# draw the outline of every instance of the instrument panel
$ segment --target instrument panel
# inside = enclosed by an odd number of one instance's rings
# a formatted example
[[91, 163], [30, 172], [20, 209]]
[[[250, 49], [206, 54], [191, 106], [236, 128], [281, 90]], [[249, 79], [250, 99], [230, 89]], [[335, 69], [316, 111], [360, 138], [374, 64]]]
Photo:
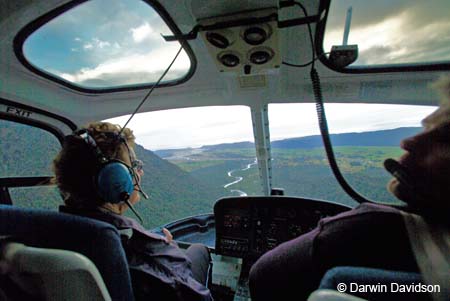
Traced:
[[334, 215], [352, 209], [344, 205], [317, 200], [280, 196], [272, 196], [268, 197], [229, 197], [218, 200], [214, 207], [214, 211], [216, 231], [216, 253], [218, 254], [248, 259], [256, 259], [269, 250], [286, 241], [297, 237], [314, 229], [321, 218]]

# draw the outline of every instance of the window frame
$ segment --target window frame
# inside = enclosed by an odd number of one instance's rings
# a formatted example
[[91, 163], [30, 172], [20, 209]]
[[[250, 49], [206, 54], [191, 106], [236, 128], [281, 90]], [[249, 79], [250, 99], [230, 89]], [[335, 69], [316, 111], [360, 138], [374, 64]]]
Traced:
[[[156, 82], [133, 85], [99, 88], [90, 88], [80, 86], [65, 80], [36, 67], [27, 60], [23, 52], [23, 47], [25, 42], [30, 35], [50, 21], [81, 4], [89, 0], [73, 0], [50, 11], [24, 26], [14, 38], [13, 45], [14, 52], [17, 58], [26, 68], [40, 76], [76, 91], [88, 93], [98, 94], [121, 91], [131, 91], [152, 88]], [[157, 88], [179, 85], [189, 80], [193, 75], [197, 67], [197, 61], [193, 51], [185, 39], [179, 41], [190, 60], [191, 65], [190, 68], [184, 77], [159, 84]], [[168, 27], [172, 31], [174, 35], [181, 35], [182, 33], [165, 9], [157, 1], [151, 0], [141, 0], [151, 7], [158, 14]]]
[[[9, 188], [51, 186], [50, 181], [53, 177], [45, 176], [33, 176], [29, 177], [10, 177], [0, 178], [0, 204], [4, 204], [13, 205], [9, 192]], [[17, 116], [3, 112], [0, 112], [0, 120], [4, 120], [38, 128], [47, 132], [55, 136], [61, 145], [62, 146], [65, 136], [61, 130], [45, 122], [28, 118]], [[37, 109], [33, 107], [14, 102], [6, 99], [0, 98], [0, 104], [13, 106], [19, 108], [57, 120], [67, 125], [72, 130], [76, 130], [76, 125], [68, 119], [41, 109]]]

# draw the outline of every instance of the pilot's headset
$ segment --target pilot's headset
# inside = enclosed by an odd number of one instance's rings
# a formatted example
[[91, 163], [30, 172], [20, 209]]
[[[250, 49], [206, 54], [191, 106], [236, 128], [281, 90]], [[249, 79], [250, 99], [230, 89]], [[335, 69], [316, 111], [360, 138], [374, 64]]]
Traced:
[[[136, 215], [142, 223], [142, 219], [128, 200], [135, 189], [135, 185], [137, 185], [140, 192], [147, 198], [146, 194], [142, 190], [139, 185], [138, 177], [133, 169], [124, 162], [117, 159], [112, 159], [105, 156], [97, 144], [95, 140], [89, 133], [88, 129], [82, 129], [73, 133], [73, 135], [80, 137], [92, 151], [96, 158], [96, 171], [93, 177], [93, 184], [98, 195], [103, 201], [115, 204], [122, 202], [125, 202], [128, 206]], [[126, 147], [128, 152], [131, 152], [124, 137], [115, 132], [102, 132], [103, 135], [114, 143], [123, 143]], [[136, 184], [132, 181], [135, 180]]]

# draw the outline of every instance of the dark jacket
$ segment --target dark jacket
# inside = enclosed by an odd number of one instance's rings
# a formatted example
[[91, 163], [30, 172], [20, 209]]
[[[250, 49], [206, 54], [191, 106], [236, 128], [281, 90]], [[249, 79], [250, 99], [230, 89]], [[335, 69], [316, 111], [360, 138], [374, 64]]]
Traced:
[[209, 290], [203, 285], [194, 279], [192, 274], [190, 261], [183, 251], [179, 249], [175, 242], [167, 243], [164, 237], [150, 232], [145, 229], [134, 220], [102, 209], [81, 210], [64, 206], [60, 206], [60, 211], [92, 218], [106, 222], [115, 226], [121, 234], [122, 242], [128, 261], [133, 284], [134, 293], [137, 300], [178, 300], [207, 301], [212, 300]]

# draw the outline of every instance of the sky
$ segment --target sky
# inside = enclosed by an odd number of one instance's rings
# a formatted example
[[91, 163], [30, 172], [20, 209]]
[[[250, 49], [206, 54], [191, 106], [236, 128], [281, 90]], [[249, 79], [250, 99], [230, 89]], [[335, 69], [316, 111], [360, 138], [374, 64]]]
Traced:
[[[92, 0], [84, 3], [48, 23], [31, 35], [24, 44], [24, 54], [32, 64], [66, 80], [85, 87], [107, 87], [154, 82], [169, 64], [179, 47], [178, 42], [166, 43], [160, 34], [170, 34], [170, 30], [149, 5], [142, 1], [134, 0]], [[324, 51], [329, 51], [332, 45], [341, 45], [347, 7], [353, 7], [349, 44], [358, 44], [359, 56], [356, 65], [439, 61], [450, 60], [450, 21], [450, 0], [379, 0], [375, 1], [353, 0], [334, 0], [331, 5], [324, 42]], [[237, 141], [253, 141], [250, 113], [248, 108], [204, 108], [151, 113], [137, 116], [131, 125], [139, 137], [138, 142], [150, 149], [193, 147], [209, 144]], [[434, 108], [402, 106], [394, 109], [390, 106], [328, 105], [331, 133], [393, 128], [401, 126], [419, 126], [422, 118]], [[272, 139], [318, 134], [313, 106], [303, 105], [271, 105], [269, 109]], [[190, 65], [189, 59], [184, 50], [164, 80], [170, 80], [182, 77], [188, 72]], [[116, 123], [123, 124], [125, 119], [121, 118]], [[353, 112], [352, 116], [347, 116], [349, 112]]]
[[[138, 143], [151, 150], [197, 147], [225, 143], [248, 141], [254, 142], [250, 108], [242, 106], [228, 106], [224, 107], [207, 107], [167, 110], [137, 114], [127, 126], [133, 130]], [[422, 119], [436, 109], [436, 107], [422, 106], [389, 105], [371, 104], [326, 104], [325, 109], [329, 126], [329, 133], [359, 132], [406, 127], [420, 127]], [[315, 104], [270, 104], [268, 108], [269, 118], [270, 137], [272, 141], [295, 137], [300, 137], [320, 134], [315, 109]], [[107, 121], [123, 126], [130, 116], [117, 117]]]

